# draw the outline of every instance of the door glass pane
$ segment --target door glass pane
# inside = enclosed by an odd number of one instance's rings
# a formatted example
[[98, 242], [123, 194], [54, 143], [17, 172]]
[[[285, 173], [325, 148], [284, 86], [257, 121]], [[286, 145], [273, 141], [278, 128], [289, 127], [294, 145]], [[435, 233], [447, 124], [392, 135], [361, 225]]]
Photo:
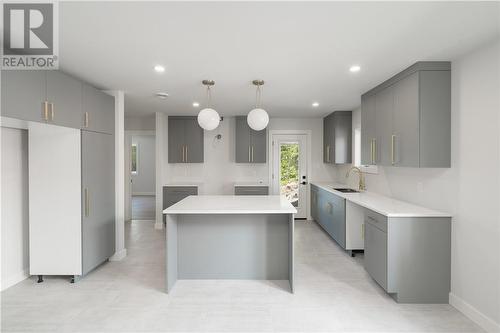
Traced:
[[293, 206], [298, 207], [299, 201], [299, 147], [298, 143], [282, 143], [280, 146], [280, 194], [285, 196], [291, 202]]

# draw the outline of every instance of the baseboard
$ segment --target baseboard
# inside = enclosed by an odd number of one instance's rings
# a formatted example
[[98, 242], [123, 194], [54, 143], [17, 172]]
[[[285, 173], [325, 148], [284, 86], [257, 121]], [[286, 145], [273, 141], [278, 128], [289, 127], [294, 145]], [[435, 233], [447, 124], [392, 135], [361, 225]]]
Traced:
[[125, 258], [127, 254], [127, 250], [126, 249], [122, 249], [114, 254], [113, 256], [109, 258], [109, 261], [120, 261]]
[[26, 267], [24, 270], [12, 275], [9, 277], [1, 281], [1, 291], [5, 290], [24, 280], [30, 276], [29, 271]]
[[449, 297], [449, 303], [454, 307], [461, 312], [467, 317], [473, 321], [487, 332], [500, 332], [500, 324], [495, 322], [495, 321], [482, 313], [474, 307], [459, 297], [450, 292]]
[[155, 196], [155, 192], [134, 192], [133, 191], [132, 196]]
[[155, 221], [154, 228], [158, 230], [159, 230], [163, 229], [163, 222], [158, 223], [156, 222]]

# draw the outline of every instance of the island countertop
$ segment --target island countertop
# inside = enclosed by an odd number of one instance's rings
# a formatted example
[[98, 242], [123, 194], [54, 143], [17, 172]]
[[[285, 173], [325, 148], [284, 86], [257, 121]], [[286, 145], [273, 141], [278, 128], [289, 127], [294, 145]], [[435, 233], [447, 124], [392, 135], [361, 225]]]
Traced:
[[218, 195], [201, 195], [197, 196], [191, 196], [187, 197], [173, 205], [163, 211], [164, 214], [295, 214], [297, 211], [285, 197], [277, 195], [261, 196], [262, 195], [250, 196]]

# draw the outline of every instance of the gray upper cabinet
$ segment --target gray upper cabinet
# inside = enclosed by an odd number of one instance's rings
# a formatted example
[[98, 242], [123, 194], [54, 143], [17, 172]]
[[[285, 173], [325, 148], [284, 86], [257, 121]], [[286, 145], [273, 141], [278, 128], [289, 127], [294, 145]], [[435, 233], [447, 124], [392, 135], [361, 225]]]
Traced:
[[418, 62], [366, 93], [362, 97], [362, 164], [379, 164], [385, 166], [418, 167], [450, 167], [451, 125], [451, 62]]
[[17, 71], [11, 70], [2, 71], [1, 96], [2, 117], [3, 116], [30, 121], [44, 122], [48, 114], [44, 114], [44, 105], [46, 93], [45, 84], [45, 71], [41, 71], [21, 70]]
[[375, 148], [376, 141], [375, 118], [375, 95], [362, 96], [362, 104], [361, 121], [362, 125], [361, 130], [361, 163], [364, 165], [374, 165], [376, 157], [375, 158], [376, 153]]
[[323, 157], [324, 163], [341, 164], [351, 163], [352, 157], [352, 111], [335, 111], [323, 119], [324, 136], [323, 141]]
[[202, 163], [204, 160], [204, 132], [197, 122], [197, 117], [193, 116], [168, 116], [168, 163]]
[[235, 145], [235, 159], [236, 163], [266, 163], [267, 147], [267, 130], [255, 131], [248, 126], [246, 116], [236, 116], [235, 136], [236, 140]]
[[82, 120], [82, 82], [70, 76], [58, 71], [46, 71], [46, 99], [49, 104], [49, 114], [50, 122], [57, 125], [76, 128], [81, 128]]
[[114, 133], [114, 97], [111, 96], [87, 84], [83, 84], [83, 111], [82, 128], [91, 131], [112, 134]]

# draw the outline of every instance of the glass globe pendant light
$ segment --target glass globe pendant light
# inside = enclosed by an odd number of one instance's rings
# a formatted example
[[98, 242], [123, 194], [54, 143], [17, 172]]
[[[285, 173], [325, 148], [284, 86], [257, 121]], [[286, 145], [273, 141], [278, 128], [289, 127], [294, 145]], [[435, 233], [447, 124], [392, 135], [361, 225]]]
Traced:
[[258, 131], [262, 130], [266, 128], [269, 122], [269, 118], [268, 114], [261, 106], [261, 88], [264, 84], [264, 80], [255, 80], [252, 82], [256, 87], [256, 104], [255, 108], [248, 113], [247, 118], [247, 122], [250, 127], [254, 130]]
[[217, 111], [211, 108], [211, 87], [215, 85], [215, 81], [211, 80], [203, 80], [201, 83], [207, 87], [207, 107], [201, 110], [198, 115], [197, 119], [199, 126], [206, 130], [213, 130], [217, 128], [220, 122], [220, 117]]

